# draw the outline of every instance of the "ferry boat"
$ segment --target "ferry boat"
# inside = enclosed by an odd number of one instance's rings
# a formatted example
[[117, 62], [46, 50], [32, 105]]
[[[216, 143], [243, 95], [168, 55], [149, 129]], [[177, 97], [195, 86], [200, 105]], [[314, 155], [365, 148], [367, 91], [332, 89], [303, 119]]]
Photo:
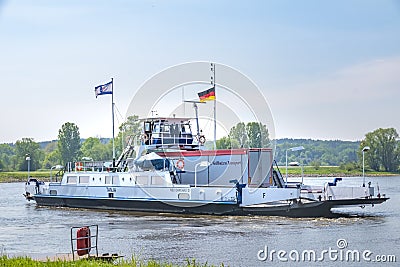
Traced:
[[[132, 137], [118, 159], [113, 163], [86, 161], [69, 163], [56, 175], [55, 180], [48, 183], [32, 180], [26, 182], [25, 195], [28, 200], [32, 199], [40, 206], [48, 206], [164, 213], [223, 215], [252, 215], [306, 217], [333, 217], [332, 208], [373, 205], [382, 203], [389, 199], [384, 195], [375, 195], [374, 187], [370, 186], [351, 187], [338, 185], [340, 178], [319, 187], [306, 185], [302, 183], [288, 183], [284, 180], [278, 167], [274, 162], [272, 148], [258, 148], [222, 150], [202, 150], [205, 139], [200, 133], [192, 134], [190, 120], [186, 118], [148, 118], [142, 120], [143, 130], [140, 140], [140, 145], [136, 149]], [[137, 156], [133, 157], [135, 151]]]

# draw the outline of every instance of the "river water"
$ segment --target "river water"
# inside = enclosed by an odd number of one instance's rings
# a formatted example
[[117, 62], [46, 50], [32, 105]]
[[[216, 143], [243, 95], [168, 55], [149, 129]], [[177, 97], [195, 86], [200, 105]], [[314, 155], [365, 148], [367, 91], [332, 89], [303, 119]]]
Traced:
[[[40, 258], [71, 252], [70, 227], [93, 224], [99, 224], [99, 237], [98, 241], [99, 253], [118, 253], [128, 259], [133, 255], [142, 260], [153, 259], [163, 262], [183, 263], [188, 259], [196, 259], [196, 262], [218, 265], [222, 263], [226, 266], [268, 266], [272, 265], [285, 266], [301, 265], [310, 266], [365, 266], [366, 264], [380, 266], [397, 266], [400, 261], [400, 176], [396, 177], [368, 177], [366, 181], [371, 181], [373, 185], [379, 184], [381, 194], [385, 193], [392, 199], [376, 207], [352, 208], [346, 211], [346, 216], [333, 219], [317, 218], [254, 217], [216, 216], [185, 216], [158, 214], [147, 214], [62, 208], [37, 207], [34, 202], [27, 202], [22, 195], [24, 188], [24, 183], [0, 184], [0, 254], [15, 255], [27, 255]], [[341, 183], [349, 185], [362, 185], [362, 178], [358, 177], [343, 178]], [[315, 178], [305, 178], [305, 183], [317, 185], [333, 179]], [[316, 254], [315, 260], [307, 258], [311, 250]], [[350, 255], [348, 251], [360, 254], [360, 260]], [[271, 250], [282, 251], [279, 258]], [[392, 262], [395, 255], [397, 263]]]

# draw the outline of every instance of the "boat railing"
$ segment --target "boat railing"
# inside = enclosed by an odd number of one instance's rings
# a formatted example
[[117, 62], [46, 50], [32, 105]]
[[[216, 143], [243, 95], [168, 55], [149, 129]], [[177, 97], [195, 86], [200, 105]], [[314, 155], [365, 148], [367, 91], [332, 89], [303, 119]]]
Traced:
[[[59, 170], [55, 175], [55, 180], [57, 183], [59, 179], [60, 181], [65, 171], [65, 169], [63, 168]], [[52, 177], [49, 178], [51, 178], [50, 180], [52, 181]]]
[[177, 135], [178, 134], [172, 134], [169, 132], [160, 132], [159, 135], [160, 135], [159, 138], [154, 138], [153, 136], [153, 142], [157, 143], [159, 140], [161, 143], [162, 144], [176, 144], [191, 145], [193, 142], [193, 135], [190, 133], [183, 132]]
[[285, 187], [285, 182], [278, 166], [277, 162], [274, 159], [275, 168], [273, 168], [273, 177], [274, 185], [278, 187], [278, 188], [282, 188]]
[[[81, 161], [77, 162], [70, 162], [66, 165], [65, 172], [69, 173], [74, 172], [119, 172], [124, 170], [124, 167], [113, 167], [112, 162], [100, 161]], [[127, 167], [129, 164], [129, 169], [131, 172], [152, 171], [170, 171], [171, 167], [169, 162], [165, 159], [155, 160], [151, 160], [155, 162], [149, 163], [152, 161], [147, 161], [146, 165], [136, 165], [139, 163], [135, 163], [133, 159], [127, 163]]]
[[127, 165], [127, 162], [128, 158], [132, 156], [134, 152], [134, 145], [136, 140], [136, 136], [132, 135], [128, 136], [128, 141], [124, 149], [119, 157], [115, 163], [115, 167], [122, 169], [125, 169]]
[[139, 139], [135, 142], [140, 141], [142, 145], [143, 143], [146, 145], [167, 146], [193, 146], [198, 144], [193, 144], [193, 134], [189, 132], [184, 132], [177, 134], [172, 134], [169, 132], [159, 132], [157, 133], [152, 133], [151, 136], [146, 135], [148, 134], [143, 134], [140, 139]]
[[75, 162], [68, 162], [66, 165], [65, 172], [84, 172], [91, 171], [96, 172], [107, 171], [111, 169], [112, 167], [112, 162], [98, 161], [79, 161]]

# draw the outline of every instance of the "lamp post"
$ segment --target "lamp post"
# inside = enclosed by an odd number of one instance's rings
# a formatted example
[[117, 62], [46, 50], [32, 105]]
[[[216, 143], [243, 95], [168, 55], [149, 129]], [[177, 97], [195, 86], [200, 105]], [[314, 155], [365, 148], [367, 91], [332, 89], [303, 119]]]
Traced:
[[207, 167], [211, 165], [211, 163], [207, 161], [202, 161], [200, 162], [195, 165], [195, 170], [194, 168], [195, 173], [194, 180], [194, 187], [197, 187], [197, 170], [198, 166], [205, 167]]
[[370, 147], [369, 146], [365, 146], [362, 150], [363, 170], [363, 187], [365, 187], [365, 168], [364, 157], [365, 159], [364, 155], [366, 151], [370, 150]]
[[302, 179], [301, 184], [303, 185], [304, 176], [304, 172], [303, 163], [300, 163], [301, 169], [301, 175]]
[[293, 151], [291, 152], [297, 151], [304, 150], [304, 147], [303, 146], [299, 146], [297, 147], [293, 147], [286, 150], [286, 180], [285, 184], [287, 188], [288, 176], [288, 151]]
[[25, 158], [28, 163], [28, 182], [30, 178], [30, 162], [31, 160], [29, 152], [27, 155], [26, 153], [26, 158]]

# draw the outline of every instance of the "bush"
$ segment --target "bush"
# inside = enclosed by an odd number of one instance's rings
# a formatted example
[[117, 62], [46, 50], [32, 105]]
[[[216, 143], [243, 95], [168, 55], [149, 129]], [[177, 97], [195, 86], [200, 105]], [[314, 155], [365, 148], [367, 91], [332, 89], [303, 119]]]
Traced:
[[359, 169], [359, 167], [357, 163], [355, 162], [346, 162], [348, 163], [343, 163], [340, 165], [340, 169], [348, 171], [351, 171]]
[[319, 170], [320, 166], [321, 166], [321, 162], [319, 160], [315, 160], [311, 162], [310, 161], [310, 165], [316, 169], [314, 170]]

